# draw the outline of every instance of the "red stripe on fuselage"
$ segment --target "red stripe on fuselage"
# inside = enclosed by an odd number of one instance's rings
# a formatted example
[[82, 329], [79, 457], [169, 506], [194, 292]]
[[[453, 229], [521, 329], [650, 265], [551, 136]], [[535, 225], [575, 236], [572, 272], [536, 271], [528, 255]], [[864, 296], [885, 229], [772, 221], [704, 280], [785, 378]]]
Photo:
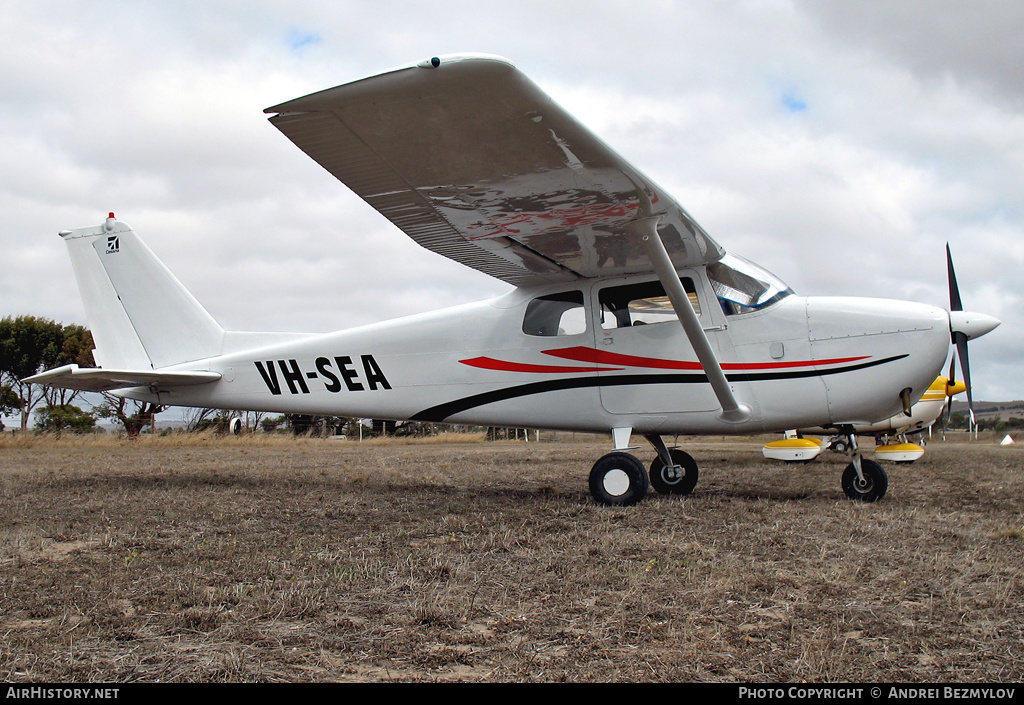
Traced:
[[[466, 365], [489, 370], [543, 374], [560, 373], [582, 373], [620, 371], [626, 367], [697, 371], [703, 370], [699, 362], [674, 360], [627, 355], [579, 346], [571, 348], [541, 351], [547, 355], [573, 361], [591, 363], [597, 365], [612, 365], [616, 367], [581, 367], [509, 362], [484, 356], [459, 361]], [[854, 357], [819, 360], [754, 363], [722, 363], [722, 369], [728, 371], [750, 371], [788, 369], [803, 367], [820, 367], [866, 360], [869, 356]]]
[[487, 357], [479, 357], [459, 361], [463, 364], [484, 369], [516, 372], [539, 373], [578, 373], [604, 371], [617, 371], [623, 368], [595, 367], [580, 367], [507, 362]]
[[[571, 348], [541, 351], [552, 356], [579, 362], [659, 369], [695, 370], [703, 369], [699, 362], [670, 360], [627, 355], [579, 346]], [[767, 370], [832, 365], [864, 360], [869, 356], [853, 357], [822, 360], [755, 363], [722, 363], [723, 370]]]

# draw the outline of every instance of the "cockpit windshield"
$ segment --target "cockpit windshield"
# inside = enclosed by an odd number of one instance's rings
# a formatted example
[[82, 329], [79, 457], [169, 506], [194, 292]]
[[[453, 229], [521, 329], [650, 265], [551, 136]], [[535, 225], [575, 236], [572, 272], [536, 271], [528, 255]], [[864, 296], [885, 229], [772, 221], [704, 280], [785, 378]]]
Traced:
[[707, 266], [707, 272], [714, 291], [727, 315], [741, 314], [763, 309], [793, 293], [785, 283], [759, 266], [739, 256], [727, 254], [721, 260]]

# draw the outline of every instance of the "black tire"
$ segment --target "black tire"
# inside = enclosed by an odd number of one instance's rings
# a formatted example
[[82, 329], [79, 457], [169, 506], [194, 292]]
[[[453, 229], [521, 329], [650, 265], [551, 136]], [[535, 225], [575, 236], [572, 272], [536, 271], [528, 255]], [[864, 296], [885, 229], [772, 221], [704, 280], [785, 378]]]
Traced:
[[836, 440], [831, 443], [827, 448], [837, 453], [845, 453], [848, 449], [849, 446], [847, 442], [842, 440]]
[[632, 455], [622, 452], [612, 452], [599, 459], [592, 468], [589, 479], [589, 485], [592, 496], [600, 504], [611, 506], [628, 506], [636, 504], [646, 497], [648, 490], [648, 479], [646, 471], [642, 463]]
[[682, 468], [683, 474], [678, 477], [673, 477], [668, 474], [668, 468], [659, 455], [652, 461], [650, 469], [650, 485], [660, 494], [688, 495], [692, 492], [698, 481], [699, 471], [696, 461], [687, 453], [678, 449], [671, 449], [669, 452], [674, 463]]
[[859, 481], [853, 462], [843, 472], [841, 484], [845, 494], [848, 498], [865, 502], [872, 502], [882, 499], [886, 493], [888, 484], [887, 476], [883, 468], [879, 463], [866, 459], [862, 459], [861, 464], [864, 482]]

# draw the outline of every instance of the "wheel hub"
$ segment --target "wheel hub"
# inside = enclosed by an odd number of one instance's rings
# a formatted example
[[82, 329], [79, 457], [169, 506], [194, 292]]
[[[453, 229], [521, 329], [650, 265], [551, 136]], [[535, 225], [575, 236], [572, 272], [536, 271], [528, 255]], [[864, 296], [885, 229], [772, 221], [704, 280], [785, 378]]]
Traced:
[[854, 481], [854, 487], [860, 492], [865, 493], [870, 492], [873, 487], [873, 483], [870, 478], [866, 477], [862, 478], [856, 478]]
[[621, 496], [629, 490], [630, 484], [629, 478], [626, 472], [620, 469], [612, 469], [605, 474], [602, 480], [602, 484], [604, 488], [610, 495], [617, 496]]
[[680, 465], [675, 465], [671, 466], [664, 466], [661, 472], [662, 479], [668, 484], [676, 484], [682, 480], [685, 476], [685, 472]]

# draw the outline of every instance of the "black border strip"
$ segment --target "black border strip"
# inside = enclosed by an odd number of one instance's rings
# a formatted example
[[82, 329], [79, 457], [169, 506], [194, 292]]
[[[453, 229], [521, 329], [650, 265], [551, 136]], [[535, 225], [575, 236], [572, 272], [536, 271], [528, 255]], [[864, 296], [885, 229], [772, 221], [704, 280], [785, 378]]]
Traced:
[[[449, 417], [476, 407], [509, 399], [548, 392], [591, 387], [603, 387], [658, 384], [687, 384], [708, 383], [708, 377], [702, 373], [689, 374], [651, 374], [599, 375], [551, 380], [536, 382], [495, 390], [458, 399], [428, 408], [410, 417], [414, 421], [442, 422]], [[833, 375], [861, 370], [885, 364], [908, 357], [908, 353], [883, 359], [845, 367], [822, 370], [808, 370], [753, 373], [734, 373], [725, 375], [729, 382], [771, 381]]]

